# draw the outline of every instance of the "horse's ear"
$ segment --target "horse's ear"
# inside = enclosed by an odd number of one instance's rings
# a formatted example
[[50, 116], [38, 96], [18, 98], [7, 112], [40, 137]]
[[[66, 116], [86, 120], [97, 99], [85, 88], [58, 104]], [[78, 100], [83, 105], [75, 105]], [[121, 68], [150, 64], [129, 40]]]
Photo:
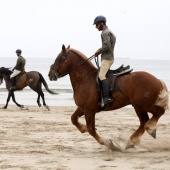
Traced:
[[71, 48], [70, 47], [70, 45], [68, 45], [67, 49]]
[[64, 43], [62, 46], [62, 50], [64, 53], [66, 49]]

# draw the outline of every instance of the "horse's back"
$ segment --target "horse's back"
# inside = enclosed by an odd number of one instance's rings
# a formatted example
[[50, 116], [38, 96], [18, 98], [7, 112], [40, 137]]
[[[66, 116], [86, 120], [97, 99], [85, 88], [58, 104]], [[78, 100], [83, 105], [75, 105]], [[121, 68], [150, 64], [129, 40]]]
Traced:
[[146, 72], [139, 71], [137, 72], [133, 72], [129, 74], [119, 77], [116, 82], [116, 86], [118, 89], [118, 86], [125, 97], [126, 95], [128, 99], [130, 103], [131, 103], [134, 105], [139, 105], [143, 104], [150, 105], [154, 103], [158, 97], [162, 89], [162, 86], [159, 80], [154, 76]]
[[136, 84], [141, 83], [147, 85], [145, 84], [154, 85], [151, 83], [154, 83], [158, 85], [160, 85], [159, 79], [156, 78], [156, 77], [149, 73], [142, 71], [138, 71], [136, 72], [132, 72], [130, 75], [132, 82]]
[[27, 72], [19, 76], [18, 80], [22, 82], [26, 82], [25, 83], [29, 81], [29, 82], [33, 81], [31, 82], [37, 83], [39, 80], [40, 79], [39, 72], [35, 71], [31, 71]]
[[25, 77], [23, 76], [30, 77], [38, 77], [39, 76], [39, 72], [37, 71], [29, 71], [27, 72], [26, 72], [21, 76]]

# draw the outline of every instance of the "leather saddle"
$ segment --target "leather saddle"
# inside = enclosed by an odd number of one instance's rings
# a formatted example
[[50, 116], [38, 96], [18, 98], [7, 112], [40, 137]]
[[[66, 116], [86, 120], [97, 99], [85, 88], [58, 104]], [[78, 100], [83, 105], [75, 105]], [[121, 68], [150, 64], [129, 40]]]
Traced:
[[[125, 67], [124, 67], [123, 63], [120, 67], [115, 70], [108, 70], [107, 75], [106, 73], [106, 78], [109, 85], [110, 91], [111, 92], [114, 88], [115, 81], [116, 77], [121, 76], [127, 74], [128, 74], [134, 70], [132, 69], [131, 69], [129, 65]], [[99, 80], [98, 76], [100, 69], [98, 69], [98, 71], [96, 79], [97, 87], [99, 91], [101, 91], [101, 87], [100, 78]]]
[[20, 72], [16, 77], [15, 75], [15, 80], [17, 80], [18, 79], [20, 75], [22, 75], [26, 73], [26, 71], [24, 71]]

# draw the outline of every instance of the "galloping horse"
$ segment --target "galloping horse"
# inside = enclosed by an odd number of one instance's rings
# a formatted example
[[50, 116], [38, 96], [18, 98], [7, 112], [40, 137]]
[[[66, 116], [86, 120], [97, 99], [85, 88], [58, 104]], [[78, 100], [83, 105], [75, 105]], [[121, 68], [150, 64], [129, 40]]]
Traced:
[[[143, 134], [145, 130], [154, 138], [156, 138], [156, 125], [159, 119], [164, 113], [167, 108], [168, 110], [168, 94], [166, 86], [164, 82], [158, 79], [152, 75], [146, 72], [140, 71], [116, 77], [114, 88], [111, 93], [112, 99], [113, 97], [113, 102], [102, 107], [98, 104], [100, 101], [100, 93], [97, 88], [96, 83], [97, 70], [95, 66], [82, 53], [76, 50], [69, 47], [69, 45], [67, 49], [63, 44], [61, 54], [60, 52], [55, 60], [54, 64], [51, 65], [49, 73], [49, 79], [55, 81], [59, 78], [69, 74], [74, 94], [74, 99], [77, 106], [76, 110], [71, 117], [72, 122], [78, 129], [81, 133], [88, 132], [102, 145], [104, 145], [112, 149], [120, 149], [117, 144], [108, 139], [102, 137], [96, 132], [95, 125], [95, 113], [102, 111], [106, 111], [118, 109], [127, 105], [132, 105], [140, 121], [140, 125], [136, 131], [131, 135], [126, 145], [126, 149], [133, 147], [140, 142], [140, 138]], [[80, 123], [78, 120], [83, 114], [85, 117], [86, 125]], [[148, 111], [153, 115], [150, 119], [148, 115]]]
[[23, 105], [18, 104], [15, 99], [14, 91], [21, 90], [27, 86], [28, 86], [33, 90], [38, 93], [38, 96], [37, 101], [39, 108], [41, 105], [40, 100], [40, 96], [41, 96], [43, 103], [43, 104], [49, 111], [49, 107], [50, 106], [46, 105], [45, 101], [44, 94], [41, 87], [43, 82], [43, 84], [44, 86], [47, 91], [52, 94], [57, 94], [49, 89], [47, 84], [45, 80], [41, 74], [42, 73], [36, 72], [38, 71], [33, 71], [27, 72], [23, 74], [19, 75], [19, 77], [16, 77], [16, 88], [13, 92], [13, 90], [10, 90], [11, 85], [10, 78], [10, 74], [13, 72], [7, 68], [3, 67], [1, 67], [0, 70], [0, 80], [1, 84], [3, 80], [4, 79], [6, 83], [6, 87], [8, 91], [8, 96], [6, 104], [3, 108], [6, 109], [10, 100], [10, 99], [12, 95], [13, 102], [19, 107], [23, 107]]

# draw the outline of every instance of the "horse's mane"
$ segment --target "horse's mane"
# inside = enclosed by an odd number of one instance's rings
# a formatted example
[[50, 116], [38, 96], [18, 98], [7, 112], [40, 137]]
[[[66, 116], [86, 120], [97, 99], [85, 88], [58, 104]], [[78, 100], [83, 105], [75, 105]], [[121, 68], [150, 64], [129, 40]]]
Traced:
[[84, 54], [79, 51], [72, 48], [68, 49], [76, 53], [82, 57], [82, 58], [87, 59], [87, 58]]
[[[68, 49], [74, 52], [78, 55], [80, 56], [85, 60], [87, 60], [87, 58], [84, 54], [79, 51], [72, 48]], [[94, 67], [94, 66], [90, 60], [87, 61], [87, 62]]]
[[9, 70], [9, 68], [1, 67], [0, 69], [0, 73], [9, 74], [13, 73], [11, 72], [13, 71]]

